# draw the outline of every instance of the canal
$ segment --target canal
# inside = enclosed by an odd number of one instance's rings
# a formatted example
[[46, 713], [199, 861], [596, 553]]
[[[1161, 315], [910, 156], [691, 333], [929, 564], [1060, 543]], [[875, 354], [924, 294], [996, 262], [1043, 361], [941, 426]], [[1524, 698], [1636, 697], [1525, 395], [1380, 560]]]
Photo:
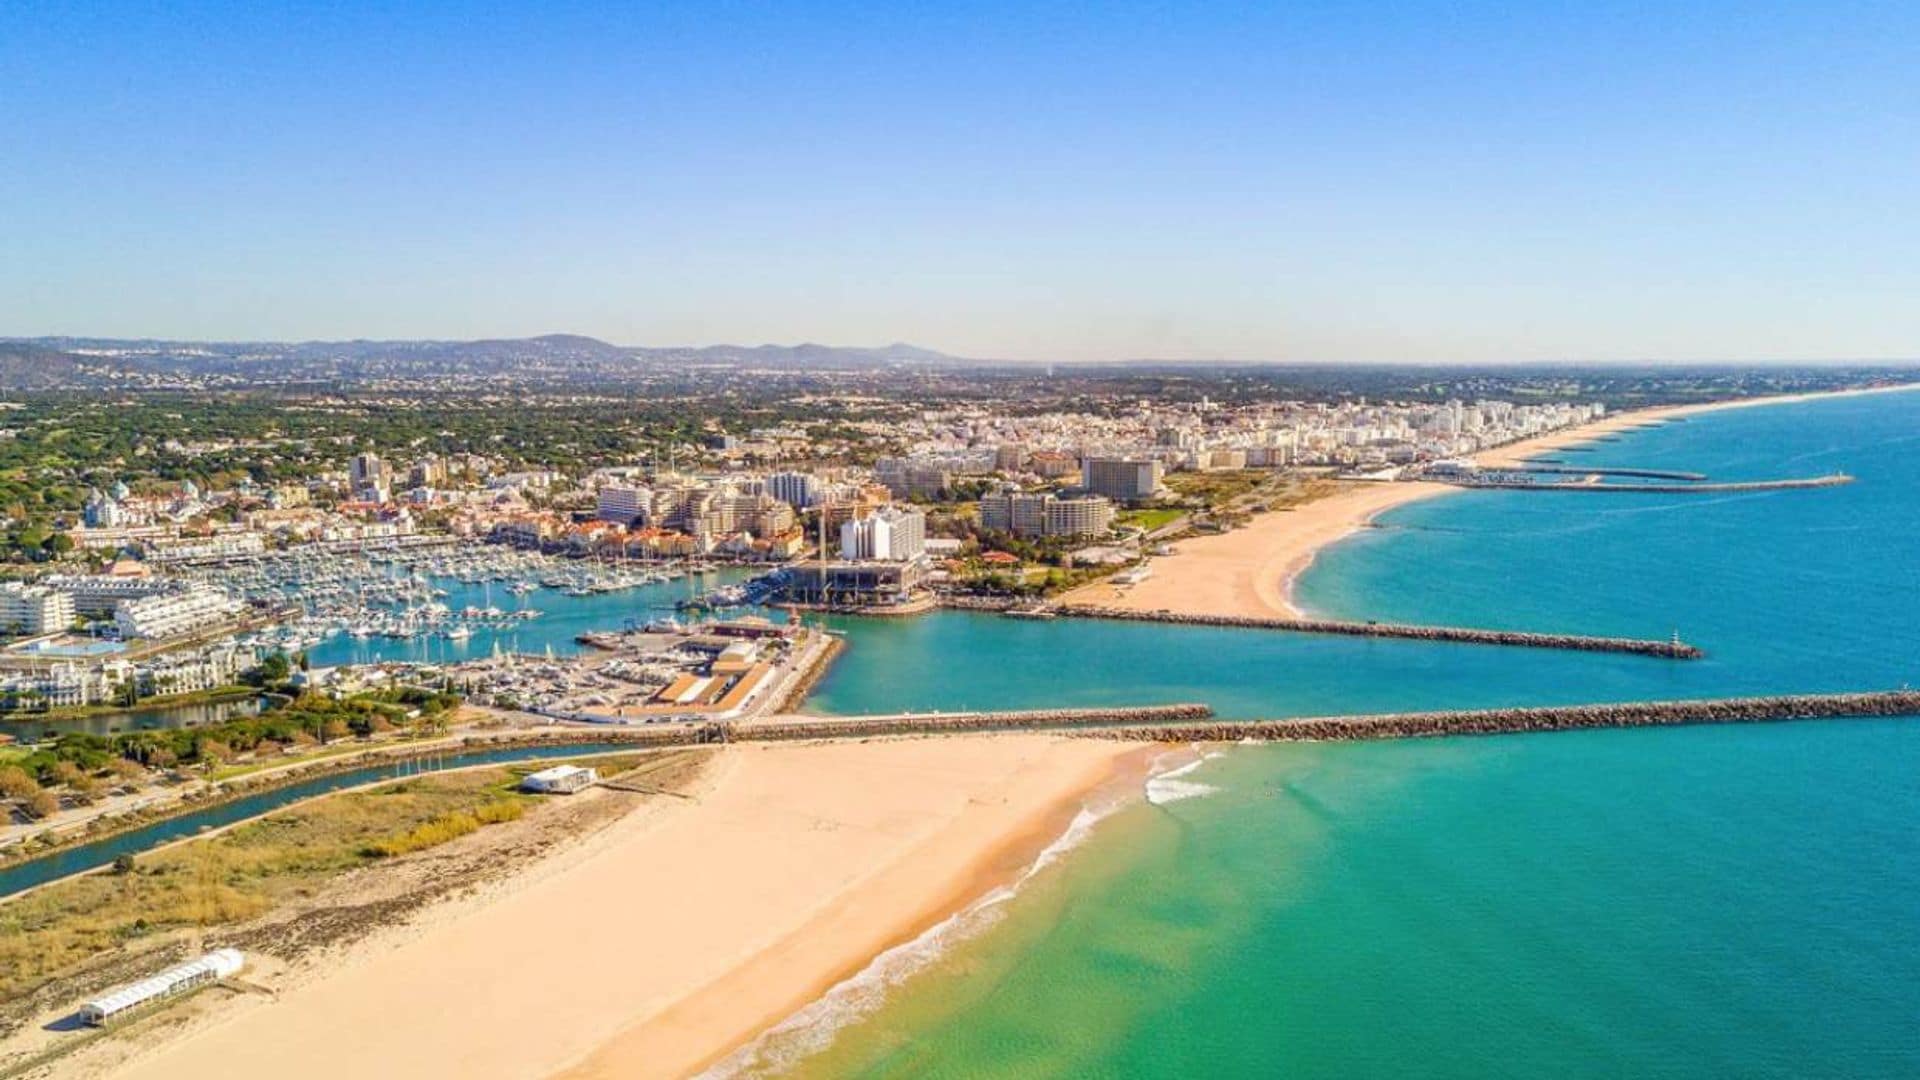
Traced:
[[[0, 897], [6, 897], [60, 878], [110, 865], [119, 855], [145, 852], [168, 842], [251, 818], [308, 798], [387, 779], [419, 774], [420, 764], [414, 761], [394, 761], [307, 780], [174, 816], [106, 838], [77, 845], [0, 870]], [[590, 742], [547, 746], [517, 747], [452, 753], [433, 759], [434, 771], [475, 766], [641, 750], [630, 742]]]

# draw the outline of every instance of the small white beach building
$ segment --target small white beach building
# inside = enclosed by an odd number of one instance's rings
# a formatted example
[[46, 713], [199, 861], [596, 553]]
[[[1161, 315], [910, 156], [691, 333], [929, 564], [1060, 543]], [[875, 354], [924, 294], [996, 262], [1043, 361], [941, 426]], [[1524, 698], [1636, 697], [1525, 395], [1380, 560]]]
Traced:
[[235, 974], [245, 965], [241, 951], [227, 948], [209, 953], [197, 959], [163, 971], [147, 979], [128, 985], [82, 1005], [79, 1016], [87, 1023], [98, 1026], [133, 1008], [178, 994]]
[[523, 779], [520, 785], [521, 790], [532, 793], [557, 794], [570, 794], [581, 790], [597, 782], [599, 778], [595, 768], [568, 765], [561, 765], [530, 774]]

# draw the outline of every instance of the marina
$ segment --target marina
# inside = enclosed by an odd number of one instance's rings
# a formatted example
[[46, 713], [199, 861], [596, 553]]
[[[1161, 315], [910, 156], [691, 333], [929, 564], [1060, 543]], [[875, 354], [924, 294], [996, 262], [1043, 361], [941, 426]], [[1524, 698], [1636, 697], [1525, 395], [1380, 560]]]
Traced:
[[[565, 558], [498, 545], [473, 543], [454, 547], [396, 547], [341, 551], [309, 547], [184, 571], [194, 580], [222, 589], [254, 605], [285, 613], [276, 626], [240, 637], [242, 647], [304, 654], [314, 666], [390, 661], [453, 662], [495, 651], [572, 653], [576, 635], [587, 630], [621, 626], [664, 613], [746, 575], [702, 561], [638, 562]], [[534, 624], [558, 616], [552, 629]]]

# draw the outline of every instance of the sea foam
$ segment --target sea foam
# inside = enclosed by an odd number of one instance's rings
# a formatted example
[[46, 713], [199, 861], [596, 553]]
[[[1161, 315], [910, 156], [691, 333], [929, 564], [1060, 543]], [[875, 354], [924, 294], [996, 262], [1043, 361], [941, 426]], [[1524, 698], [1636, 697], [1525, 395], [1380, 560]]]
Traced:
[[1158, 806], [1215, 793], [1219, 789], [1212, 785], [1184, 779], [1220, 753], [1215, 750], [1176, 768], [1150, 776], [1145, 785], [1145, 798], [1151, 804]]
[[700, 1074], [700, 1080], [723, 1080], [774, 1075], [827, 1048], [842, 1029], [879, 1008], [890, 991], [937, 960], [953, 946], [977, 935], [1003, 918], [1002, 905], [1014, 898], [1031, 879], [1082, 843], [1092, 834], [1097, 823], [1122, 805], [1117, 801], [1108, 804], [1083, 806], [1062, 833], [1040, 851], [1016, 879], [993, 890], [910, 940], [880, 953], [865, 968]]

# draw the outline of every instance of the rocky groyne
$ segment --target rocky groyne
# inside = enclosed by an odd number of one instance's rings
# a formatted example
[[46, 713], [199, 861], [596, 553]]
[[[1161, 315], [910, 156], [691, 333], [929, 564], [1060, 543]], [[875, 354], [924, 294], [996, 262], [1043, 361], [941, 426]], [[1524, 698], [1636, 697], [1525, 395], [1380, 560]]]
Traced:
[[1755, 492], [1778, 490], [1824, 488], [1851, 484], [1855, 478], [1844, 473], [1829, 476], [1740, 482], [1681, 483], [1592, 483], [1541, 481], [1494, 477], [1479, 478], [1446, 476], [1431, 476], [1427, 478], [1461, 487], [1480, 489], [1568, 492], [1697, 494]]
[[1563, 731], [1570, 730], [1906, 716], [1920, 716], [1920, 691], [1897, 691], [1714, 699], [1316, 717], [1262, 720], [1197, 722], [1079, 732], [1094, 737], [1170, 742], [1263, 740], [1284, 741], [1345, 741]]
[[1632, 478], [1690, 482], [1701, 482], [1709, 479], [1707, 474], [1697, 472], [1628, 467], [1593, 467], [1571, 466], [1546, 460], [1537, 460], [1503, 468], [1496, 471], [1551, 474], [1615, 476]]
[[1094, 728], [1127, 729], [1198, 723], [1212, 718], [1213, 710], [1207, 705], [1187, 703], [1157, 706], [1073, 708], [939, 714], [910, 714], [747, 723], [728, 726], [707, 736], [715, 741], [744, 742], [769, 742], [909, 735], [953, 734], [1018, 731], [1067, 731]]
[[1275, 630], [1295, 632], [1629, 654], [1672, 659], [1695, 659], [1705, 654], [1697, 647], [1679, 640], [1638, 639], [1394, 623], [1332, 620], [1273, 618], [1147, 611], [1095, 605], [1070, 604], [1053, 606], [1050, 610], [1060, 616], [1207, 626]]

